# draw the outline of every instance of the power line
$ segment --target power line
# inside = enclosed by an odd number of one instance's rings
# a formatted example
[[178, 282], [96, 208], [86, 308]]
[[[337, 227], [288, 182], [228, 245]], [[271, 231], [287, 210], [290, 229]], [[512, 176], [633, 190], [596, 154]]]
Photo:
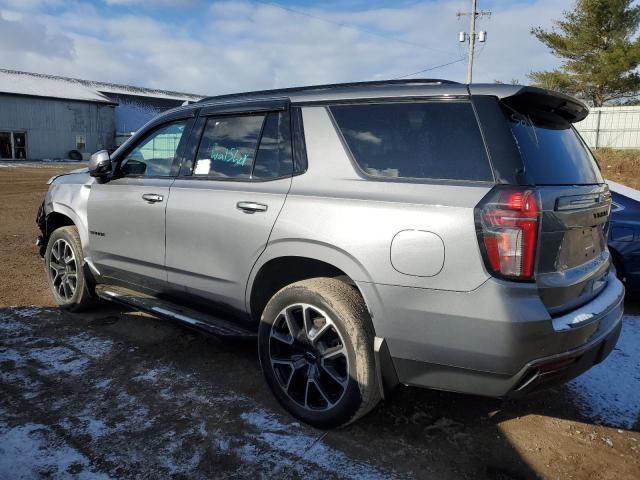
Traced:
[[423, 49], [428, 49], [447, 53], [451, 53], [450, 51], [446, 51], [441, 49], [415, 43], [382, 33], [363, 27], [343, 22], [340, 22], [317, 16], [310, 13], [291, 8], [272, 1], [262, 0], [250, 0], [255, 3], [272, 6], [298, 15], [304, 16], [325, 22], [334, 25], [359, 31], [369, 35], [375, 36], [400, 43]]
[[[484, 42], [486, 38], [486, 32], [481, 31], [476, 35], [476, 21], [477, 17], [490, 16], [492, 12], [488, 11], [477, 11], [477, 0], [471, 0], [471, 12], [460, 12], [456, 15], [459, 17], [468, 15], [470, 18], [470, 29], [468, 37], [469, 43], [468, 63], [467, 74], [467, 83], [471, 85], [473, 73], [474, 53], [476, 39], [481, 42]], [[466, 36], [464, 32], [460, 32], [459, 41], [464, 42]]]
[[[452, 53], [449, 51], [445, 51], [441, 49], [436, 49], [401, 39], [362, 27], [354, 25], [323, 18], [313, 14], [288, 7], [272, 1], [264, 0], [250, 0], [256, 3], [271, 6], [288, 12], [322, 21], [330, 24], [363, 32], [364, 33], [400, 43], [423, 49], [427, 49], [436, 50], [447, 53]], [[460, 62], [468, 58], [465, 56], [449, 62], [429, 67], [422, 70], [418, 71], [395, 78], [400, 79], [440, 68]]]
[[418, 71], [398, 77], [394, 78], [396, 80], [401, 79], [418, 74], [433, 70], [440, 68], [460, 62], [466, 59], [466, 55], [456, 60], [446, 63], [434, 66]]

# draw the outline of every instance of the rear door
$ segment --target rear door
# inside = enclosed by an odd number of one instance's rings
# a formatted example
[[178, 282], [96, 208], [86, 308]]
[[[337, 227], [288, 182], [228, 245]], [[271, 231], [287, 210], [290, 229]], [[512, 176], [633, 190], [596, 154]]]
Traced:
[[[610, 265], [610, 258], [606, 241], [611, 198], [598, 166], [589, 149], [570, 123], [586, 115], [586, 111], [579, 113], [579, 102], [573, 103], [566, 97], [538, 90], [532, 93], [505, 98], [499, 105], [518, 158], [514, 178], [510, 178], [504, 157], [506, 150], [493, 155], [494, 164], [503, 170], [496, 177], [504, 176], [503, 181], [535, 186], [541, 208], [541, 219], [536, 259], [535, 278], [543, 301], [550, 313], [555, 314], [575, 308], [591, 300], [605, 287]], [[498, 133], [489, 131], [485, 127], [488, 137], [495, 137]]]
[[195, 155], [193, 166], [186, 165], [174, 183], [167, 209], [166, 263], [170, 290], [175, 294], [187, 295], [236, 310], [244, 311], [244, 296], [247, 279], [253, 265], [266, 246], [271, 230], [282, 207], [291, 184], [293, 169], [289, 112], [284, 105], [251, 106], [231, 111], [215, 108], [203, 111], [195, 129], [198, 133], [193, 148]]

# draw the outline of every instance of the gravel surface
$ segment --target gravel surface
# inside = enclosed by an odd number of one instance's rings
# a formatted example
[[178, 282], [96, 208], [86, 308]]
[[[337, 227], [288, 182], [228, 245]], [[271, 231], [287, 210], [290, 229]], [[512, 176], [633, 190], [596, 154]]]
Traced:
[[33, 220], [44, 191], [46, 179], [60, 171], [77, 166], [43, 165], [0, 168], [0, 259], [5, 271], [0, 277], [0, 478], [360, 478], [507, 479], [544, 478], [640, 479], [640, 302], [629, 300], [620, 342], [607, 360], [571, 383], [519, 401], [505, 402], [476, 397], [402, 387], [361, 421], [344, 429], [324, 432], [299, 424], [276, 404], [260, 374], [254, 343], [222, 341], [148, 316], [105, 304], [90, 314], [71, 315], [53, 308], [41, 262], [33, 244], [37, 231]]

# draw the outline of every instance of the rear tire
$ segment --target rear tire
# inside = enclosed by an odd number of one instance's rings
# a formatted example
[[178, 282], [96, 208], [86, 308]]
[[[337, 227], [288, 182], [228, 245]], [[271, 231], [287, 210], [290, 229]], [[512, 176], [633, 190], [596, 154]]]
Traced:
[[288, 285], [275, 294], [264, 309], [259, 329], [259, 357], [266, 380], [276, 398], [285, 409], [301, 421], [319, 428], [332, 428], [346, 425], [363, 416], [375, 407], [380, 399], [373, 348], [374, 334], [370, 318], [364, 301], [355, 289], [342, 281], [331, 278], [313, 278]]
[[55, 300], [59, 307], [74, 312], [84, 310], [95, 305], [96, 299], [90, 280], [85, 273], [84, 258], [79, 234], [75, 226], [66, 226], [57, 229], [50, 235], [45, 254], [45, 262], [49, 288]]

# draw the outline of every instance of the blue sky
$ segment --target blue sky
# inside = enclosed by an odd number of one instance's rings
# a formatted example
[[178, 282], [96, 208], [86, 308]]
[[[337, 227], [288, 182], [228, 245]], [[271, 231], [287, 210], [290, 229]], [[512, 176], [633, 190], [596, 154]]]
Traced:
[[[452, 64], [413, 76], [447, 78], [464, 82], [466, 70], [466, 45], [457, 41], [458, 32], [468, 29], [468, 18], [458, 19], [456, 12], [469, 9], [469, 0], [392, 1], [384, 0], [355, 0], [314, 2], [310, 0], [240, 0], [236, 1], [172, 0], [96, 0], [92, 2], [69, 0], [0, 0], [0, 67], [213, 95], [241, 90], [259, 89], [318, 83], [395, 78], [447, 63]], [[529, 32], [534, 25], [547, 27], [573, 4], [572, 0], [479, 0], [479, 8], [493, 12], [490, 18], [480, 19], [478, 28], [488, 31], [488, 42], [479, 46], [475, 72], [475, 81], [511, 80], [515, 78], [525, 82], [529, 71], [555, 67], [559, 63]]]

